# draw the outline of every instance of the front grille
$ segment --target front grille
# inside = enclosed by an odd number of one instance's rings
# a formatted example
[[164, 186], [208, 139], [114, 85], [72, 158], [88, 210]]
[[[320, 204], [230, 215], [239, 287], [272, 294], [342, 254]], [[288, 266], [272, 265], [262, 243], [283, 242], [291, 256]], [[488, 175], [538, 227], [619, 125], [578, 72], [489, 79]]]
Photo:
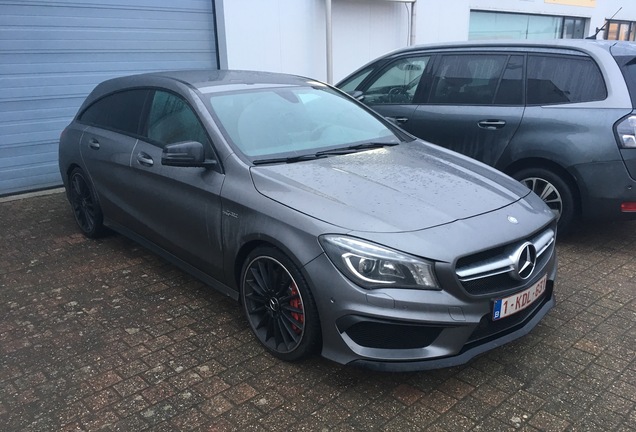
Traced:
[[513, 243], [459, 259], [456, 266], [456, 274], [463, 288], [471, 295], [486, 295], [523, 287], [528, 281], [515, 278], [515, 263], [514, 254], [524, 243], [531, 243], [536, 251], [536, 262], [533, 274], [536, 274], [544, 269], [553, 252], [555, 240], [555, 233], [553, 228], [548, 228], [529, 238], [519, 240]]
[[407, 349], [422, 348], [428, 346], [438, 337], [443, 328], [436, 327], [377, 321], [368, 321], [360, 321], [350, 326], [345, 332], [356, 344], [366, 347], [384, 349]]

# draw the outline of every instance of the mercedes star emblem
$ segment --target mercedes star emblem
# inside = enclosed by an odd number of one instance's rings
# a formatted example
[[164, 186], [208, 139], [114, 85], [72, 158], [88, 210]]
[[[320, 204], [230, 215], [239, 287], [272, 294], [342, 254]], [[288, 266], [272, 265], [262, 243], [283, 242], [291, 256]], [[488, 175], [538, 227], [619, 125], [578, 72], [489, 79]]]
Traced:
[[511, 272], [512, 277], [518, 280], [526, 280], [531, 276], [536, 265], [536, 249], [532, 243], [526, 242], [517, 249], [511, 257], [513, 262], [513, 268]]

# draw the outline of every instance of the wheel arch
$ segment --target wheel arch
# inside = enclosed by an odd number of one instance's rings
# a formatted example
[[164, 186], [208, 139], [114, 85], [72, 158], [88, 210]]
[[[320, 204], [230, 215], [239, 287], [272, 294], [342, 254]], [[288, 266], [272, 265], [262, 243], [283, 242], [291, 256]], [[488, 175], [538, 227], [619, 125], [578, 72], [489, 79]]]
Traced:
[[512, 176], [516, 173], [522, 170], [532, 168], [542, 168], [553, 172], [565, 181], [571, 189], [574, 195], [575, 215], [580, 216], [582, 203], [581, 200], [581, 192], [578, 184], [574, 176], [569, 171], [559, 164], [550, 160], [542, 158], [525, 158], [512, 163], [502, 170], [506, 175]]
[[[234, 260], [233, 273], [233, 279], [240, 293], [241, 272], [247, 257], [252, 251], [259, 247], [277, 247], [266, 240], [258, 240], [252, 240], [245, 243], [241, 246], [236, 255]], [[240, 294], [239, 296], [239, 302], [240, 300]]]
[[63, 176], [63, 183], [65, 186], [67, 196], [69, 192], [70, 182], [71, 173], [77, 168], [81, 169], [80, 165], [74, 162], [70, 164], [69, 164]]
[[260, 247], [271, 247], [278, 250], [291, 260], [302, 274], [304, 265], [292, 251], [284, 244], [275, 238], [261, 234], [256, 238], [249, 238], [241, 245], [236, 254], [232, 266], [232, 279], [236, 284], [237, 289], [240, 291], [241, 287], [241, 273], [246, 259], [251, 252]]

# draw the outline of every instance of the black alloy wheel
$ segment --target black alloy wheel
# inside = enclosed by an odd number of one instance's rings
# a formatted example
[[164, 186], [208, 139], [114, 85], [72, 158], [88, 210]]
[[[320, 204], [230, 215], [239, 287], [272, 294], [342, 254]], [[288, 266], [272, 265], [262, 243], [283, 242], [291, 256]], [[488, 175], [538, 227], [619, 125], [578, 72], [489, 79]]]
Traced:
[[79, 168], [75, 168], [71, 173], [69, 177], [69, 199], [74, 213], [75, 219], [83, 234], [90, 238], [96, 238], [104, 232], [103, 219], [103, 215], [95, 194], [91, 185], [84, 172]]
[[314, 300], [306, 283], [295, 265], [281, 252], [273, 248], [258, 248], [249, 255], [243, 268], [241, 288], [241, 298], [247, 319], [253, 332], [261, 344], [276, 357], [289, 361], [297, 360], [313, 353], [317, 347], [320, 338], [319, 321]]

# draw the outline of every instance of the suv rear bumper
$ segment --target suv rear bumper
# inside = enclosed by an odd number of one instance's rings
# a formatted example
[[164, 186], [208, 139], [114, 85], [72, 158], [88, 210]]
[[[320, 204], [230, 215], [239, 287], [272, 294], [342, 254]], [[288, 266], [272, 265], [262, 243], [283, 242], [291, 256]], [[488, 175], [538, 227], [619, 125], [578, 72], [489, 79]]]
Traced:
[[573, 174], [579, 185], [581, 194], [582, 215], [585, 220], [606, 219], [619, 220], [636, 219], [636, 212], [629, 213], [621, 212], [621, 204], [625, 202], [636, 202], [636, 181], [630, 175], [626, 168], [626, 163], [622, 160], [584, 164], [573, 167]]

